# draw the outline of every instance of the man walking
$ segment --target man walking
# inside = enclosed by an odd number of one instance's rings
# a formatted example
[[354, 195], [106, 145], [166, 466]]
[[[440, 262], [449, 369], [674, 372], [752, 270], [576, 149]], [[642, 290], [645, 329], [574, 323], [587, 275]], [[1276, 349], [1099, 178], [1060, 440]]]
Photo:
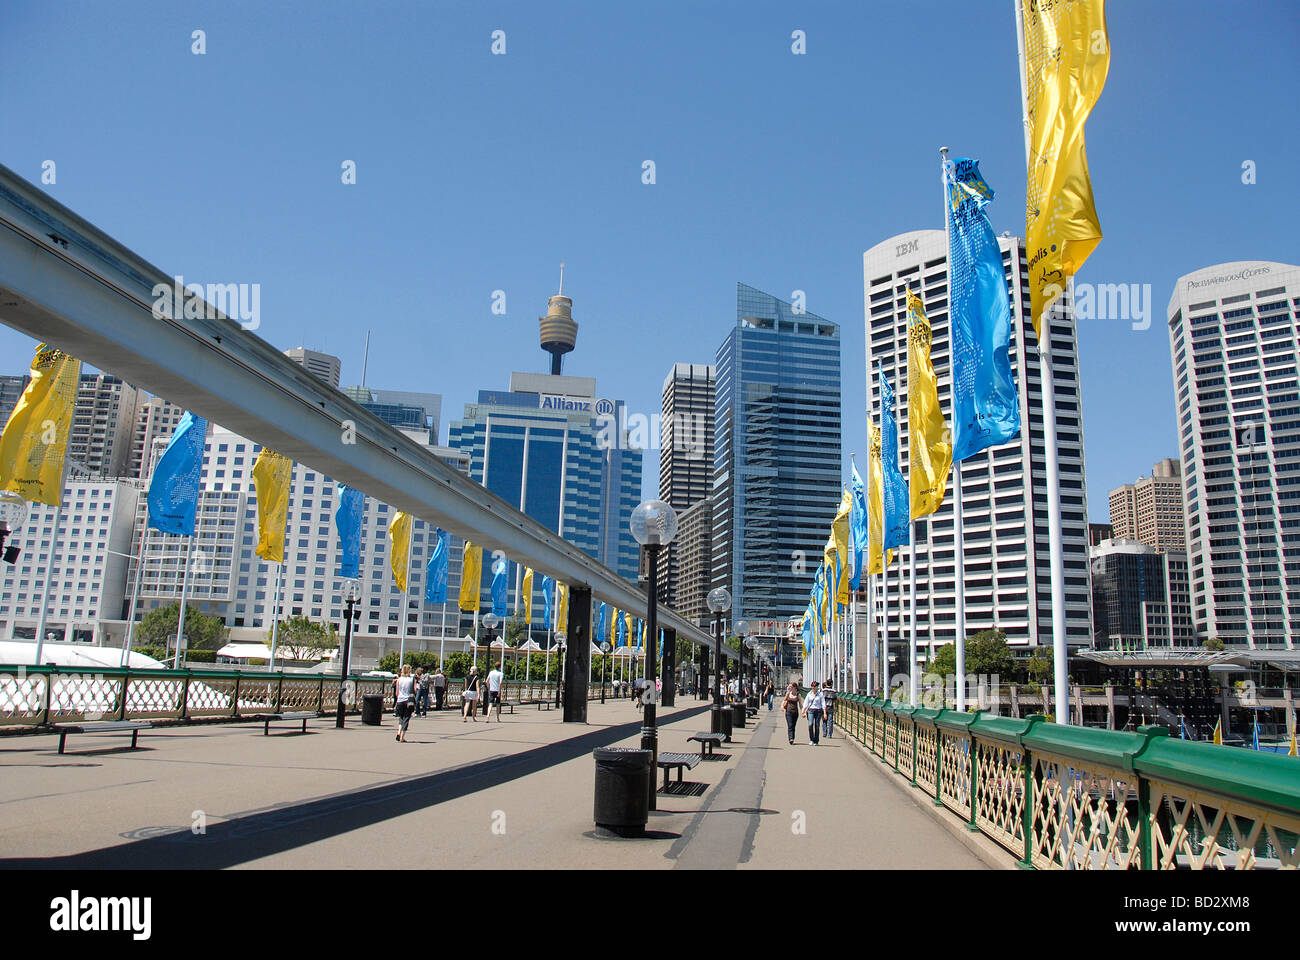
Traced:
[[431, 676], [421, 668], [416, 671], [417, 694], [415, 707], [417, 716], [426, 717], [429, 707]]
[[487, 678], [489, 707], [487, 721], [490, 722], [492, 709], [495, 708], [497, 722], [501, 723], [501, 698], [503, 674], [498, 664], [489, 673]]
[[440, 711], [443, 709], [443, 704], [445, 695], [447, 679], [443, 672], [441, 667], [437, 667], [433, 676], [432, 682], [435, 698], [435, 710]]
[[829, 678], [824, 685], [823, 690], [823, 699], [825, 704], [824, 725], [824, 735], [828, 737], [832, 737], [835, 703], [835, 693], [832, 688], [832, 682]]

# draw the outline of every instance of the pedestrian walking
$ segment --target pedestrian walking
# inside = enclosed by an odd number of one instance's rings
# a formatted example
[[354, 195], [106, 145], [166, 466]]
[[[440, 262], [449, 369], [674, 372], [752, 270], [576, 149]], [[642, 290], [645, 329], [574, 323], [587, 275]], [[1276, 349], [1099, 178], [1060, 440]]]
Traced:
[[825, 709], [825, 703], [823, 695], [820, 690], [818, 681], [813, 681], [808, 694], [803, 703], [803, 714], [809, 721], [809, 737], [812, 745], [819, 745], [820, 729]]
[[414, 711], [415, 685], [411, 665], [402, 665], [399, 677], [394, 681], [395, 697], [395, 703], [394, 714], [398, 721], [399, 731], [395, 738], [399, 742], [405, 742], [405, 736], [411, 715]]
[[502, 684], [504, 676], [498, 664], [489, 672], [487, 678], [489, 708], [488, 711], [487, 722], [491, 721], [493, 707], [495, 710], [497, 721], [501, 723], [501, 702]]
[[797, 720], [801, 709], [801, 703], [797, 685], [792, 681], [788, 687], [782, 705], [782, 709], [786, 715], [789, 742], [792, 746], [795, 742], [795, 733]]
[[763, 691], [763, 696], [766, 701], [768, 712], [772, 711], [775, 690], [773, 681], [770, 677], [767, 681]]
[[415, 671], [415, 677], [417, 689], [416, 708], [416, 714], [421, 717], [427, 716], [429, 707], [431, 676], [425, 672], [422, 667]]
[[462, 695], [463, 707], [463, 722], [473, 719], [477, 723], [477, 718], [475, 714], [477, 700], [481, 691], [481, 685], [476, 666], [471, 668], [470, 673], [466, 678]]
[[435, 698], [435, 710], [442, 711], [445, 696], [447, 679], [440, 666], [435, 670], [432, 681]]
[[833, 730], [833, 724], [836, 695], [832, 687], [832, 682], [829, 678], [825, 683], [822, 690], [823, 699], [825, 704], [825, 711], [823, 723], [823, 734], [828, 738], [832, 736]]

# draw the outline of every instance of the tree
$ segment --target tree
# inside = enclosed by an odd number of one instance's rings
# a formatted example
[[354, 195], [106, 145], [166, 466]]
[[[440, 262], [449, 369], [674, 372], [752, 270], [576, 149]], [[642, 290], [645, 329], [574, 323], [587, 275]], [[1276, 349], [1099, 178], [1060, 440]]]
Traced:
[[[152, 609], [142, 619], [133, 636], [133, 645], [156, 645], [165, 647], [175, 642], [179, 612], [179, 602]], [[225, 644], [229, 631], [221, 618], [204, 615], [195, 606], [187, 606], [184, 633], [187, 639], [187, 646], [194, 649], [217, 650]]]
[[1222, 651], [1226, 648], [1222, 640], [1217, 637], [1210, 637], [1204, 641], [1203, 646], [1206, 650], [1215, 652]]
[[[307, 617], [299, 615], [279, 621], [276, 644], [276, 653], [283, 659], [298, 660], [319, 659], [317, 655], [337, 647], [338, 643], [336, 632], [333, 626], [314, 621]], [[270, 645], [271, 632], [267, 631], [267, 644]]]
[[468, 673], [472, 660], [471, 655], [463, 651], [458, 651], [447, 655], [444, 673], [449, 677], [456, 678], [464, 678]]
[[1052, 648], [1039, 646], [1035, 648], [1032, 654], [1025, 662], [1025, 670], [1028, 681], [1035, 684], [1047, 683], [1054, 675], [1054, 660]]
[[[967, 638], [965, 646], [965, 670], [968, 675], [996, 675], [1000, 677], [1011, 676], [1015, 663], [1003, 629], [994, 629], [979, 632]], [[926, 668], [926, 672], [946, 677], [956, 675], [956, 650], [954, 644], [947, 644], [936, 652], [930, 664]]]
[[[427, 651], [406, 651], [402, 662], [414, 668], [421, 668], [428, 672], [432, 672], [438, 665], [438, 657], [435, 653]], [[389, 673], [398, 673], [400, 665], [398, 651], [389, 651], [379, 660], [378, 669]]]

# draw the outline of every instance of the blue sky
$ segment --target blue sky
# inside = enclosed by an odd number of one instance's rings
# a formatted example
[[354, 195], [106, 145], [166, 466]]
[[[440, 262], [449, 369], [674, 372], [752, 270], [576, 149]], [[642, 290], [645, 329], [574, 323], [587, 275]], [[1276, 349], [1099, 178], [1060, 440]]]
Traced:
[[[998, 196], [990, 211], [995, 230], [1023, 234], [1024, 161], [1012, 2], [378, 3], [8, 3], [0, 32], [0, 163], [39, 183], [43, 160], [56, 161], [57, 183], [44, 189], [161, 268], [197, 281], [261, 284], [261, 335], [280, 348], [303, 345], [343, 356], [343, 383], [359, 382], [365, 330], [371, 329], [370, 385], [444, 394], [444, 427], [481, 388], [503, 388], [511, 369], [544, 370], [536, 329], [563, 260], [580, 336], [565, 372], [597, 377], [600, 394], [625, 398], [632, 412], [657, 413], [663, 378], [673, 361], [710, 362], [733, 317], [737, 280], [784, 297], [804, 289], [809, 310], [842, 324], [845, 454], [865, 450], [862, 251], [901, 231], [938, 226], [937, 146], [977, 159]], [[1112, 58], [1108, 84], [1088, 126], [1088, 155], [1105, 238], [1079, 276], [1080, 281], [1151, 284], [1155, 310], [1148, 331], [1114, 319], [1079, 324], [1090, 517], [1107, 519], [1107, 491], [1178, 451], [1165, 308], [1178, 275], [1238, 258], [1298, 262], [1293, 164], [1300, 138], [1300, 4], [1183, 2], [1109, 3]], [[0, 327], [3, 372], [23, 372], [35, 343]], [[806, 31], [807, 54], [791, 53], [793, 30]], [[341, 184], [343, 161], [356, 161], [357, 184]], [[190, 53], [194, 29], [206, 31], [206, 54]], [[506, 55], [491, 54], [493, 30], [505, 30]], [[647, 493], [658, 485], [655, 456], [646, 458]], [[492, 315], [492, 293], [506, 291], [506, 316]], [[642, 161], [655, 161], [656, 184], [642, 184]], [[1255, 162], [1256, 184], [1241, 183], [1245, 160]]]

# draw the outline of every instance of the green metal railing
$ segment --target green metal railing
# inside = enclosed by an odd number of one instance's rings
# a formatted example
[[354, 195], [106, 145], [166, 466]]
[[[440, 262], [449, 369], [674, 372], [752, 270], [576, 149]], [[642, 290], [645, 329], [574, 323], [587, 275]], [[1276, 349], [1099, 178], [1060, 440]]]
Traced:
[[[225, 717], [290, 710], [330, 713], [336, 710], [341, 682], [347, 712], [358, 712], [364, 694], [382, 695], [385, 711], [394, 708], [393, 680], [381, 677], [349, 676], [345, 682], [336, 676], [281, 672], [102, 668], [92, 670], [54, 666], [0, 666], [0, 726], [41, 726], [53, 723], [101, 720]], [[504, 682], [505, 699], [525, 703], [555, 699], [555, 683]], [[463, 680], [449, 680], [443, 705], [460, 706]], [[590, 685], [587, 699], [600, 699], [600, 684]], [[432, 688], [429, 702], [435, 702]]]
[[1300, 758], [1170, 738], [1165, 727], [1141, 727], [1136, 733], [1057, 725], [1038, 715], [1023, 719], [900, 705], [864, 695], [838, 694], [836, 701], [837, 725], [938, 805], [1002, 846], [1022, 867], [1041, 869], [1291, 869], [1300, 868]]

